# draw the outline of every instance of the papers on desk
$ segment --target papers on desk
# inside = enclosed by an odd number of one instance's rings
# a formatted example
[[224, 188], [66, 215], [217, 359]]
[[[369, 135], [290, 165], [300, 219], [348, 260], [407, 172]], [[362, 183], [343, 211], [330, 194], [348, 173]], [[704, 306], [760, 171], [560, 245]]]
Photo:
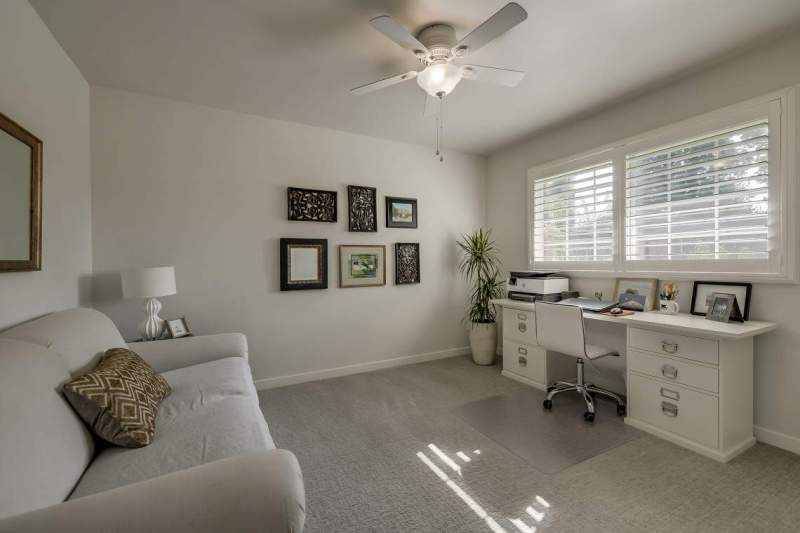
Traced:
[[581, 308], [585, 311], [598, 312], [603, 312], [616, 306], [617, 302], [598, 300], [593, 298], [581, 297], [576, 298], [568, 298], [557, 302], [558, 304], [576, 306]]

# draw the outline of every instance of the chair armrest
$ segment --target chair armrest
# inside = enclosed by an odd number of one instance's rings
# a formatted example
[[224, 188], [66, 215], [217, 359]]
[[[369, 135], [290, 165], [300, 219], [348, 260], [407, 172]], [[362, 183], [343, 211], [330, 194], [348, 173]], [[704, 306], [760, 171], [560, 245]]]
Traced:
[[38, 532], [83, 533], [89, 531], [99, 531], [119, 533], [159, 532], [170, 533], [215, 533], [223, 531], [301, 533], [305, 518], [305, 496], [301, 472], [295, 456], [287, 450], [270, 450], [221, 460], [15, 516], [0, 519], [0, 533], [21, 532]]
[[246, 336], [240, 333], [227, 333], [222, 334], [188, 337], [173, 339], [132, 343], [127, 346], [138, 354], [159, 373], [228, 357], [248, 357], [248, 348]]

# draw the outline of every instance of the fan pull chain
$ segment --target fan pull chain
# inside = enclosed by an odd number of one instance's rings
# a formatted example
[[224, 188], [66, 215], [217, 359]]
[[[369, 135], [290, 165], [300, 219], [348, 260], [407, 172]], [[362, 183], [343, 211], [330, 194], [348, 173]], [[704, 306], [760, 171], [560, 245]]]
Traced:
[[444, 109], [444, 96], [439, 97], [440, 102], [439, 117], [439, 141], [438, 145], [437, 154], [439, 154], [439, 161], [443, 163], [443, 123], [444, 115], [443, 117]]

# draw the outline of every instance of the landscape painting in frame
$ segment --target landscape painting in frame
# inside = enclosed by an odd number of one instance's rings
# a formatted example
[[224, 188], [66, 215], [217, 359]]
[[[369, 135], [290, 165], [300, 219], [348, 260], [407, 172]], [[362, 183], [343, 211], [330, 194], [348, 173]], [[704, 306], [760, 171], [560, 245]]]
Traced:
[[637, 311], [648, 311], [654, 309], [655, 299], [658, 282], [656, 279], [629, 279], [617, 278], [613, 295], [613, 299], [619, 303], [619, 307], [623, 309]]
[[386, 261], [385, 245], [340, 245], [339, 252], [340, 287], [361, 287], [385, 285]]
[[390, 197], [386, 196], [386, 227], [391, 228], [417, 228], [417, 200], [412, 198], [406, 198]]

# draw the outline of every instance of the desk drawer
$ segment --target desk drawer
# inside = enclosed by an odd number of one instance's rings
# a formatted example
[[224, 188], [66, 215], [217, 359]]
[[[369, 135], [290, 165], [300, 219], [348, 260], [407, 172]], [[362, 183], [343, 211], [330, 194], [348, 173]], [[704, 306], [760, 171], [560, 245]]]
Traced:
[[630, 327], [628, 331], [628, 346], [656, 353], [685, 358], [715, 365], [719, 363], [718, 350], [718, 344], [716, 340], [692, 337], [665, 332]]
[[515, 342], [504, 338], [503, 345], [503, 365], [504, 369], [527, 378], [541, 384], [546, 384], [546, 373], [545, 369], [546, 359], [546, 351], [538, 346], [533, 346]]
[[628, 412], [631, 417], [659, 428], [663, 430], [715, 449], [718, 447], [718, 399], [713, 396], [688, 389], [677, 384], [667, 384], [630, 372], [628, 376], [629, 380], [629, 397]]
[[519, 310], [503, 307], [503, 338], [512, 339], [526, 344], [537, 345], [536, 331], [535, 312]]
[[719, 390], [718, 369], [689, 362], [681, 359], [664, 357], [635, 349], [629, 349], [627, 354], [628, 360], [628, 369], [661, 379], [702, 389], [715, 393]]

